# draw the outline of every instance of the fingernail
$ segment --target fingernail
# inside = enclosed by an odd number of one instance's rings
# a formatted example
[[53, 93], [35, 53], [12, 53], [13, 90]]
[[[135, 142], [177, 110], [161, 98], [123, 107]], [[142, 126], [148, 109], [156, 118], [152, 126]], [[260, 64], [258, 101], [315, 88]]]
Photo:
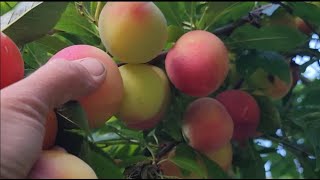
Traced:
[[103, 64], [97, 60], [92, 58], [87, 58], [80, 61], [80, 63], [87, 69], [89, 73], [95, 76], [99, 76], [103, 74], [105, 72], [105, 68]]

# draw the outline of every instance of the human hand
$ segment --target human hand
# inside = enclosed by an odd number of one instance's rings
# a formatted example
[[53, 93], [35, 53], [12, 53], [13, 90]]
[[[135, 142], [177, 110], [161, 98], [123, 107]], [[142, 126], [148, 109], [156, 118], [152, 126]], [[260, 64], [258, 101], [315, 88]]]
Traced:
[[42, 147], [45, 130], [44, 126], [47, 115], [52, 109], [61, 105], [71, 100], [75, 100], [90, 93], [99, 87], [105, 79], [107, 72], [105, 67], [97, 60], [90, 58], [75, 61], [57, 60], [50, 61], [26, 78], [1, 90], [1, 143], [0, 150], [1, 154], [0, 158], [1, 162], [1, 178], [26, 178], [32, 167], [39, 157]]

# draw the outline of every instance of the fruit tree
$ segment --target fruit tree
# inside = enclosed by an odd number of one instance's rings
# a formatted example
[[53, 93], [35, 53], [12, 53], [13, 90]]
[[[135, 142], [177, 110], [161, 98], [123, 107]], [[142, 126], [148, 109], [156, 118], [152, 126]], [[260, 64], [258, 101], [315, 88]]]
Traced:
[[74, 60], [90, 57], [98, 59], [107, 69], [107, 76], [101, 87], [87, 96], [78, 98], [50, 111], [45, 126], [46, 130], [40, 157], [33, 168], [43, 173], [30, 174], [29, 178], [116, 178], [120, 179], [223, 178], [320, 178], [320, 6], [318, 2], [281, 2], [275, 1], [227, 2], [178, 2], [108, 2], [23, 2], [1, 2], [1, 89], [17, 82], [28, 76], [49, 61]]

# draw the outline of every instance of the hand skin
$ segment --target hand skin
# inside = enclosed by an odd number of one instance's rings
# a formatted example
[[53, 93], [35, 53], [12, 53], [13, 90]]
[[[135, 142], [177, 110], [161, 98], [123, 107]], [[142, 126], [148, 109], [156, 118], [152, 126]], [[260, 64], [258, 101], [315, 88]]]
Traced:
[[26, 78], [2, 89], [1, 92], [1, 133], [0, 150], [1, 154], [0, 159], [1, 161], [0, 178], [26, 178], [29, 172], [39, 156], [42, 149], [42, 144], [45, 130], [44, 126], [47, 114], [51, 110], [71, 100], [75, 100], [80, 97], [88, 94], [98, 88], [105, 79], [107, 72], [106, 68], [98, 60], [89, 58], [74, 61], [58, 60], [50, 61]]

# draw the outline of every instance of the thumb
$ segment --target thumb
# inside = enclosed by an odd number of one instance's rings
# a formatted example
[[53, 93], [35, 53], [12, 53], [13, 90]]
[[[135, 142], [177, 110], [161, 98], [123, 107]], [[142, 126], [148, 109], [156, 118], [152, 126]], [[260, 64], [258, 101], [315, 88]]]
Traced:
[[75, 100], [80, 97], [88, 94], [96, 89], [104, 82], [106, 74], [106, 67], [96, 59], [88, 58], [72, 61], [60, 59], [53, 59], [26, 78], [8, 87], [1, 90], [1, 97], [7, 99], [11, 99], [18, 102], [16, 103], [27, 103], [34, 108], [40, 110], [48, 111], [70, 100]]
[[44, 132], [44, 124], [46, 117], [50, 110], [68, 101], [77, 99], [88, 94], [100, 86], [104, 82], [106, 74], [106, 67], [97, 60], [89, 58], [80, 60], [70, 61], [60, 59], [52, 60], [43, 66], [26, 78], [16, 83], [1, 90], [1, 139], [0, 144], [1, 164], [1, 177], [11, 177], [9, 178], [25, 177], [28, 173], [38, 157], [40, 153]]

